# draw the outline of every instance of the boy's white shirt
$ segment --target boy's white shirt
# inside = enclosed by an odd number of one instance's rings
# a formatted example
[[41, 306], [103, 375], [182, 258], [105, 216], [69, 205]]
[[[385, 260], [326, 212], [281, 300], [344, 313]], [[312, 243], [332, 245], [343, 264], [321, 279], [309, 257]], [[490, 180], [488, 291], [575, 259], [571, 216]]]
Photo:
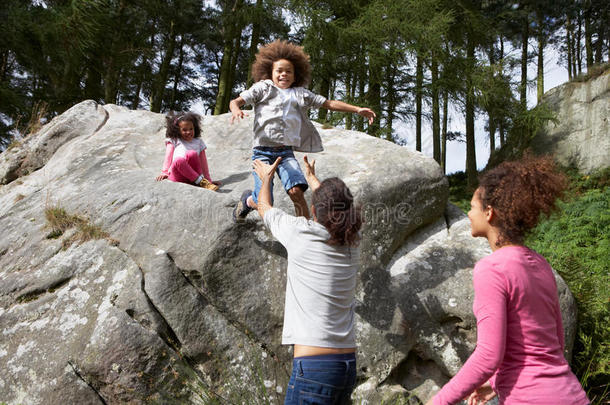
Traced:
[[302, 123], [297, 99], [293, 88], [286, 89], [280, 89], [280, 93], [283, 99], [283, 103], [284, 107], [283, 112], [283, 119], [286, 126], [284, 131], [285, 143], [287, 145], [298, 147], [301, 143], [300, 134]]
[[307, 111], [312, 108], [320, 108], [327, 99], [322, 96], [318, 95], [302, 87], [295, 87], [291, 88], [296, 102], [301, 124], [299, 134], [300, 143], [296, 145], [291, 145], [290, 140], [285, 137], [286, 124], [284, 120], [284, 98], [281, 94], [281, 89], [275, 86], [271, 80], [264, 80], [256, 83], [249, 89], [239, 94], [247, 105], [253, 105], [255, 114], [254, 121], [254, 132], [253, 147], [262, 146], [275, 147], [280, 146], [293, 146], [294, 150], [302, 152], [319, 152], [323, 150], [322, 143], [319, 133], [308, 118]]

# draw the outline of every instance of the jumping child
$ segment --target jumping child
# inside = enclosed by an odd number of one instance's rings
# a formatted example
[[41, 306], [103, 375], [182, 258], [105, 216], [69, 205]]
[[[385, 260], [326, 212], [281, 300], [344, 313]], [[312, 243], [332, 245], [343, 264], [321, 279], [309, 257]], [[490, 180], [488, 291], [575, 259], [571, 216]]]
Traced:
[[181, 114], [167, 114], [166, 119], [167, 124], [166, 135], [166, 152], [161, 174], [156, 177], [157, 182], [168, 178], [172, 181], [193, 184], [214, 191], [218, 190], [219, 183], [211, 180], [205, 151], [206, 146], [201, 138], [200, 115], [191, 112]]
[[[277, 40], [264, 46], [260, 49], [252, 66], [252, 75], [256, 83], [238, 97], [230, 102], [231, 123], [247, 115], [240, 108], [245, 105], [254, 105], [254, 136], [252, 160], [260, 160], [271, 165], [278, 157], [282, 158], [277, 171], [284, 187], [294, 204], [296, 216], [310, 217], [309, 210], [303, 194], [308, 188], [305, 177], [294, 155], [294, 151], [307, 152], [319, 152], [323, 150], [320, 136], [308, 117], [306, 110], [324, 108], [334, 111], [356, 113], [367, 118], [370, 125], [376, 116], [373, 110], [359, 107], [335, 100], [327, 100], [322, 95], [317, 95], [305, 88], [311, 77], [311, 68], [308, 56], [301, 47], [284, 41]], [[254, 171], [254, 190], [245, 190], [233, 212], [234, 221], [243, 221], [250, 211], [257, 209], [258, 197], [262, 181]]]

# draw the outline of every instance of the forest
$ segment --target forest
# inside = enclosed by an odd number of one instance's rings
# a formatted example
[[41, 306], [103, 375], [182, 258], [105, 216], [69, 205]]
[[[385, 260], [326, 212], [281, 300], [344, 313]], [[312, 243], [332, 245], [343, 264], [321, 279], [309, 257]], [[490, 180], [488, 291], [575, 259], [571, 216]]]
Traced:
[[[430, 125], [434, 159], [445, 168], [447, 141], [457, 139], [466, 143], [465, 167], [469, 185], [476, 183], [475, 120], [485, 120], [485, 132], [476, 135], [487, 139], [492, 154], [507, 144], [518, 145], [554, 115], [542, 106], [527, 110], [527, 88], [536, 86], [538, 102], [544, 91], [545, 54], [552, 51], [558, 52], [571, 80], [609, 59], [610, 32], [607, 28], [610, 4], [603, 0], [526, 0], [521, 2], [485, 0], [320, 0], [3, 0], [0, 9], [2, 24], [0, 28], [0, 151], [7, 147], [13, 137], [25, 136], [39, 125], [84, 99], [159, 112], [187, 109], [200, 102], [208, 114], [227, 113], [230, 99], [252, 84], [249, 70], [258, 46], [280, 37], [302, 45], [310, 56], [313, 69], [311, 89], [327, 97], [373, 108], [379, 118], [371, 126], [354, 116], [320, 110], [314, 113], [319, 122], [357, 130], [404, 145], [405, 139], [394, 129], [399, 121], [415, 127], [415, 149], [422, 151], [422, 124]], [[462, 131], [447, 131], [449, 107], [458, 111], [466, 125]], [[534, 63], [537, 75], [528, 81], [527, 70]]]

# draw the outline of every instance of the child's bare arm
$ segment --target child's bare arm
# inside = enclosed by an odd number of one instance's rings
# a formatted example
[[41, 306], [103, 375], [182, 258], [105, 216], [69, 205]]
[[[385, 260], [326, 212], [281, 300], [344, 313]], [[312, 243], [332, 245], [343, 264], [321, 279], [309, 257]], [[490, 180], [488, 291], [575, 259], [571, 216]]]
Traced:
[[230, 102], [229, 106], [230, 112], [231, 110], [232, 116], [230, 121], [231, 125], [236, 119], [243, 119], [243, 118], [248, 115], [243, 111], [242, 112], [241, 107], [245, 105], [245, 100], [241, 97], [237, 97]]
[[360, 107], [349, 104], [341, 101], [335, 100], [326, 100], [321, 107], [334, 111], [347, 112], [351, 113], [355, 113], [364, 117], [368, 119], [369, 124], [371, 124], [376, 116], [375, 112], [371, 109], [366, 107]]

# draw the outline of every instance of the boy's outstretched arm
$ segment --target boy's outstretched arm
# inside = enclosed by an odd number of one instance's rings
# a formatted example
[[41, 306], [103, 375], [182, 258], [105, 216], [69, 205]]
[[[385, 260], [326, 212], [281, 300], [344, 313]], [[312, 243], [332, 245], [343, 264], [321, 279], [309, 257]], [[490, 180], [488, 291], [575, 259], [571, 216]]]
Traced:
[[245, 100], [241, 97], [237, 97], [230, 102], [229, 106], [230, 112], [231, 110], [232, 116], [230, 121], [231, 125], [236, 119], [242, 119], [246, 116], [248, 115], [243, 110], [242, 112], [241, 107], [245, 105]]
[[369, 125], [371, 124], [376, 116], [375, 112], [371, 109], [366, 107], [360, 107], [349, 104], [341, 101], [335, 100], [327, 100], [323, 103], [322, 107], [334, 111], [355, 113], [364, 117], [368, 119]]

